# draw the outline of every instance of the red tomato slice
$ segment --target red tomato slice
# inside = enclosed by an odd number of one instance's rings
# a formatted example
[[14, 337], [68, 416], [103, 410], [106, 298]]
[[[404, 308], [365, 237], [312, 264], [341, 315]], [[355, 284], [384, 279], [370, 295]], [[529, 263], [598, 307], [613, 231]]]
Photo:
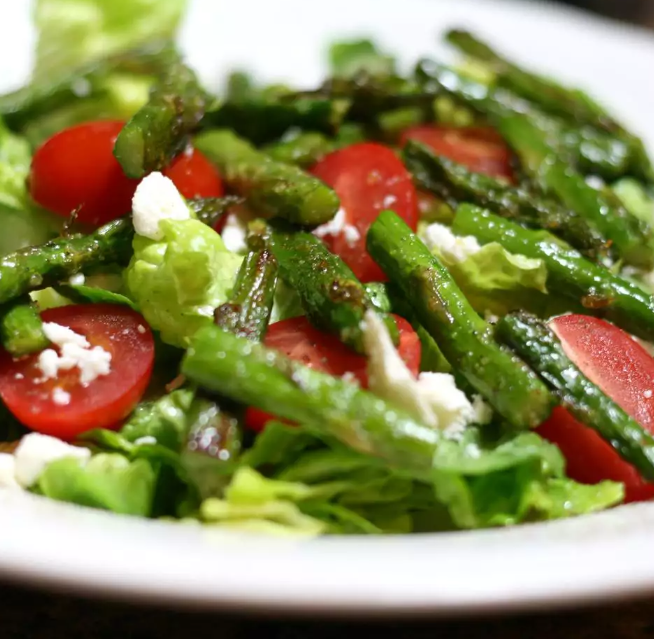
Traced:
[[[363, 388], [367, 387], [368, 382], [366, 369], [367, 365], [367, 358], [356, 353], [346, 346], [335, 336], [321, 332], [310, 324], [306, 317], [296, 317], [272, 324], [269, 328], [264, 340], [264, 344], [281, 352], [293, 360], [298, 361], [311, 368], [336, 376], [341, 376], [350, 373], [357, 379]], [[395, 315], [400, 337], [398, 352], [411, 372], [417, 376], [419, 370], [421, 354], [421, 345], [418, 336], [408, 321], [399, 316]], [[275, 419], [275, 416], [255, 408], [248, 408], [245, 421], [252, 430], [261, 431], [269, 419]]]
[[335, 190], [340, 199], [346, 218], [346, 223], [355, 227], [359, 236], [356, 240], [344, 233], [325, 238], [330, 249], [346, 262], [360, 281], [385, 281], [386, 277], [366, 251], [366, 234], [371, 224], [383, 209], [393, 209], [414, 231], [417, 227], [418, 215], [416, 191], [410, 175], [394, 152], [387, 147], [373, 143], [359, 143], [328, 154], [313, 167], [312, 173]]
[[[581, 315], [567, 315], [553, 319], [549, 324], [561, 341], [564, 351], [589, 379], [599, 387], [631, 416], [650, 432], [654, 433], [654, 358], [625, 332], [604, 320]], [[597, 433], [577, 421], [562, 408], [557, 408], [550, 419], [539, 428], [539, 432], [547, 439], [558, 445], [567, 460], [568, 473], [571, 478], [584, 483], [595, 483], [607, 479], [624, 482], [627, 501], [638, 501], [654, 497], [654, 484], [644, 481], [635, 468], [621, 458]]]
[[472, 171], [498, 177], [512, 179], [513, 175], [511, 167], [511, 153], [509, 148], [498, 133], [489, 127], [442, 127], [431, 125], [422, 125], [409, 128], [403, 132], [400, 141], [402, 146], [410, 139], [416, 140], [430, 147], [438, 154], [446, 157], [453, 161], [464, 165]]
[[209, 160], [198, 150], [190, 148], [177, 156], [163, 172], [165, 176], [169, 177], [183, 196], [188, 199], [199, 197], [220, 197], [225, 193], [221, 177]]
[[[104, 120], [80, 124], [61, 131], [49, 138], [34, 154], [29, 181], [30, 192], [33, 199], [43, 207], [66, 218], [70, 216], [72, 211], [79, 208], [78, 218], [80, 222], [96, 227], [123, 215], [131, 210], [131, 200], [139, 181], [127, 178], [113, 154], [114, 143], [124, 124], [122, 121]], [[219, 196], [223, 194], [222, 181], [217, 171], [201, 153], [195, 150], [178, 155], [164, 171], [186, 198]]]
[[[149, 327], [141, 315], [124, 306], [108, 304], [67, 305], [42, 312], [42, 320], [65, 326], [86, 337], [91, 346], [99, 346], [111, 353], [111, 369], [108, 375], [98, 377], [86, 386], [79, 383], [79, 368], [59, 372], [57, 379], [43, 380], [43, 372], [38, 366], [38, 354], [15, 360], [5, 351], [0, 352], [0, 397], [20, 422], [35, 431], [69, 440], [89, 429], [114, 427], [131, 412], [142, 396], [149, 382], [154, 362], [154, 341]], [[53, 392], [56, 387], [69, 394], [68, 404], [56, 403]]]

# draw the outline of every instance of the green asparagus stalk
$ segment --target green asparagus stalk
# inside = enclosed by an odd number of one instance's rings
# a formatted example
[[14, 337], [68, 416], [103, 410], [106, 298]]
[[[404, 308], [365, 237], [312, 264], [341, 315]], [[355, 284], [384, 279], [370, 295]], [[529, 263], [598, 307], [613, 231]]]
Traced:
[[604, 237], [610, 238], [618, 255], [630, 264], [646, 268], [654, 266], [654, 250], [651, 230], [648, 225], [628, 213], [619, 201], [610, 199], [601, 191], [589, 185], [581, 174], [575, 171], [564, 161], [555, 155], [540, 129], [523, 114], [498, 117], [496, 121], [500, 131], [520, 158], [523, 167], [542, 190], [555, 196], [567, 206], [592, 223]]
[[564, 407], [587, 426], [599, 433], [602, 438], [614, 448], [619, 455], [638, 469], [646, 480], [654, 480], [654, 438], [584, 375], [566, 355], [559, 341], [554, 334], [543, 322], [525, 312], [506, 315], [497, 325], [497, 336], [533, 367], [556, 393]]
[[533, 105], [509, 90], [484, 84], [463, 76], [449, 68], [429, 60], [422, 60], [416, 68], [416, 77], [424, 91], [436, 95], [441, 92], [488, 118], [492, 124], [497, 124], [496, 119], [512, 116], [527, 118], [533, 127], [539, 131], [540, 135], [556, 145], [569, 161], [586, 171], [612, 180], [631, 172], [633, 164], [639, 156], [638, 147], [621, 138], [585, 127], [574, 127], [554, 116], [544, 114]]
[[244, 100], [232, 100], [222, 103], [217, 109], [207, 112], [203, 122], [204, 128], [222, 128], [229, 129], [256, 145], [269, 143], [283, 136], [289, 129], [296, 128], [302, 130], [333, 134], [342, 120], [347, 105], [329, 99], [308, 97], [289, 100], [267, 98], [263, 96], [257, 96]]
[[311, 166], [325, 155], [336, 148], [335, 142], [324, 135], [313, 131], [300, 133], [291, 139], [278, 141], [265, 146], [262, 150], [273, 159], [277, 161], [295, 165], [306, 168]]
[[305, 225], [319, 225], [333, 218], [339, 207], [339, 202], [335, 193], [321, 181], [293, 166], [278, 162], [258, 151], [246, 142], [227, 130], [206, 131], [195, 139], [195, 146], [206, 155], [218, 166], [228, 186], [237, 193], [245, 197], [249, 205], [260, 215], [266, 218], [280, 217], [295, 223]]
[[101, 94], [107, 75], [113, 72], [125, 72], [146, 75], [158, 74], [178, 58], [177, 52], [169, 41], [153, 41], [132, 50], [98, 61], [94, 61], [86, 65], [50, 79], [29, 84], [13, 92], [0, 96], [0, 115], [10, 128], [17, 130], [22, 128], [31, 120], [51, 113], [60, 108], [79, 101], [81, 89], [87, 95]]
[[[365, 312], [374, 306], [364, 287], [357, 279], [349, 267], [337, 256], [331, 253], [322, 241], [310, 233], [290, 231], [284, 228], [277, 227], [272, 234], [271, 248], [279, 263], [280, 275], [299, 295], [304, 309], [311, 322], [322, 330], [335, 334], [345, 343], [358, 352], [364, 353], [361, 326]], [[388, 316], [384, 316], [387, 325], [396, 344], [399, 336], [394, 320]]]
[[356, 450], [384, 460], [399, 471], [424, 479], [429, 476], [433, 456], [440, 437], [438, 432], [421, 424], [400, 409], [385, 402], [373, 394], [362, 390], [356, 385], [306, 367], [285, 357], [279, 353], [230, 334], [215, 326], [207, 326], [196, 333], [182, 363], [182, 373], [206, 389], [222, 393], [234, 400], [278, 415], [283, 418], [304, 424], [318, 435], [337, 439]]
[[268, 246], [263, 234], [253, 233], [248, 240], [250, 249], [239, 270], [230, 300], [215, 310], [215, 321], [218, 326], [238, 336], [247, 338], [256, 342], [261, 341], [268, 325], [273, 304], [277, 278], [278, 265], [275, 256]]
[[578, 252], [545, 232], [526, 229], [513, 222], [472, 205], [462, 204], [457, 210], [452, 227], [455, 232], [462, 235], [473, 235], [483, 244], [499, 242], [510, 252], [544, 260], [548, 273], [548, 287], [559, 295], [567, 297], [575, 303], [580, 302], [587, 313], [608, 319], [628, 331], [648, 340], [654, 340], [654, 298], [646, 293], [638, 286], [615, 275], [610, 271], [587, 260]]
[[570, 118], [581, 124], [588, 124], [601, 130], [617, 132], [622, 128], [604, 109], [576, 90], [568, 89], [551, 80], [522, 69], [505, 58], [471, 33], [463, 30], [453, 29], [446, 34], [446, 39], [464, 53], [489, 65], [494, 74], [499, 85], [507, 88], [539, 106], [548, 112], [554, 113], [567, 119]]
[[226, 196], [222, 197], [204, 197], [194, 198], [187, 200], [187, 204], [195, 214], [200, 221], [209, 226], [214, 227], [219, 220], [233, 207], [242, 203], [243, 199], [236, 196]]
[[128, 121], [121, 131], [115, 143], [114, 154], [128, 177], [139, 178], [147, 173], [164, 168], [176, 154], [182, 150], [187, 142], [189, 134], [195, 130], [203, 116], [210, 99], [208, 95], [199, 84], [194, 72], [179, 61], [170, 66], [159, 83], [152, 90], [149, 101]]
[[105, 225], [88, 235], [65, 238], [57, 238], [38, 246], [25, 248], [0, 258], [0, 303], [5, 303], [33, 290], [52, 286], [74, 274], [95, 266], [114, 263], [124, 265], [128, 263], [132, 253], [132, 240], [134, 232], [131, 220], [127, 218], [120, 218]]
[[44, 349], [50, 343], [43, 331], [43, 325], [36, 305], [30, 299], [27, 295], [5, 305], [0, 318], [0, 339], [5, 350], [15, 357], [21, 357]]
[[403, 159], [414, 178], [421, 187], [433, 193], [454, 209], [462, 202], [470, 202], [525, 225], [548, 230], [577, 248], [585, 255], [595, 261], [605, 259], [610, 256], [609, 243], [589, 221], [555, 201], [526, 191], [518, 187], [512, 187], [490, 176], [469, 171], [466, 167], [436, 154], [426, 146], [415, 141], [409, 141], [403, 151]]
[[494, 341], [491, 327], [479, 317], [458, 287], [447, 270], [397, 215], [391, 211], [383, 211], [371, 226], [367, 238], [367, 250], [393, 283], [402, 290], [420, 322], [435, 339], [450, 364], [515, 428], [534, 428], [547, 418], [553, 406], [553, 398], [541, 381], [518, 359]]

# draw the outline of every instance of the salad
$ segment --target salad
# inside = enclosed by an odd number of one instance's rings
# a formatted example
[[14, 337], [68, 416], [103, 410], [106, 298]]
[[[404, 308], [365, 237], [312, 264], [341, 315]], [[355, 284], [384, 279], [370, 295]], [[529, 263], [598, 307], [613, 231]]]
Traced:
[[28, 85], [0, 97], [0, 400], [0, 488], [127, 515], [250, 531], [297, 535], [413, 533], [503, 526], [582, 515], [654, 496], [654, 170], [641, 141], [587, 94], [527, 70], [467, 31], [449, 30], [445, 39], [462, 55], [450, 66], [427, 58], [402, 72], [391, 54], [367, 39], [336, 42], [328, 49], [329, 75], [318, 87], [266, 85], [239, 69], [216, 91], [202, 85], [173, 43], [186, 4], [181, 0], [36, 0], [36, 63]]

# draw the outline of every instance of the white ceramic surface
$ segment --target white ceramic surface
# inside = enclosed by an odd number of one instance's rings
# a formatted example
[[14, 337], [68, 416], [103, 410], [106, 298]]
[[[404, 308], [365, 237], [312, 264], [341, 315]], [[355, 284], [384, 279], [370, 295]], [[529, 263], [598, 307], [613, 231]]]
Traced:
[[[578, 604], [584, 601], [625, 597], [654, 591], [654, 503], [627, 507], [589, 517], [504, 530], [379, 538], [325, 538], [302, 542], [222, 533], [200, 528], [125, 518], [0, 491], [0, 574], [86, 593], [210, 607], [248, 608], [312, 613], [317, 611], [382, 614], [409, 613], [452, 614]], [[182, 41], [191, 61], [206, 81], [214, 83], [232, 65], [251, 67], [262, 77], [311, 83], [321, 78], [323, 45], [336, 35], [367, 34], [375, 36], [408, 64], [426, 53], [445, 54], [437, 44], [437, 33], [448, 26], [469, 25], [504, 49], [538, 68], [591, 89], [654, 146], [654, 81], [654, 36], [545, 5], [483, 0], [330, 0], [329, 4], [297, 0], [239, 0], [233, 3], [195, 0], [183, 30]], [[28, 71], [31, 40], [27, 1], [4, 2], [0, 12], [0, 82], [7, 87], [19, 83]]]

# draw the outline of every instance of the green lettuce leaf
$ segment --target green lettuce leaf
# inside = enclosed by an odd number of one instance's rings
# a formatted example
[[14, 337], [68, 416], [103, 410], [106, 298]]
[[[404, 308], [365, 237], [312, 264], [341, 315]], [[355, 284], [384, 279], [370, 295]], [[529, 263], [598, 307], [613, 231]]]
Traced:
[[174, 346], [185, 347], [189, 339], [201, 326], [212, 323], [214, 309], [226, 301], [232, 288], [237, 271], [243, 258], [227, 250], [219, 234], [199, 221], [191, 219], [182, 221], [164, 220], [159, 224], [165, 236], [160, 242], [136, 235], [133, 242], [134, 255], [124, 275], [128, 294], [136, 303], [152, 328], [159, 331], [163, 341]]
[[624, 496], [623, 485], [610, 482], [605, 482], [596, 486], [583, 486], [565, 478], [563, 457], [557, 447], [547, 442], [534, 433], [522, 433], [494, 444], [485, 443], [477, 429], [469, 429], [460, 442], [443, 442], [434, 458], [434, 488], [437, 499], [447, 507], [454, 523], [460, 528], [474, 528], [511, 525], [526, 521], [553, 519], [602, 510], [621, 502]]
[[42, 473], [37, 485], [37, 490], [45, 496], [53, 499], [111, 511], [116, 513], [148, 517], [152, 512], [156, 474], [148, 462], [141, 459], [131, 461], [121, 454], [113, 453], [101, 453], [93, 457], [85, 464], [79, 460], [70, 458], [60, 459], [49, 464]]
[[38, 34], [33, 79], [38, 80], [133, 47], [148, 40], [173, 38], [187, 5], [187, 0], [36, 0], [34, 18]]
[[329, 61], [331, 74], [335, 76], [348, 78], [364, 73], [370, 75], [390, 75], [395, 73], [395, 61], [393, 57], [381, 52], [371, 40], [365, 39], [336, 42], [329, 47]]
[[57, 235], [64, 220], [41, 209], [31, 201], [27, 190], [26, 181], [30, 170], [31, 152], [28, 142], [22, 137], [10, 132], [0, 120], [0, 222], [4, 231], [0, 237], [0, 255], [4, 255], [24, 247], [42, 243]]
[[313, 536], [325, 532], [327, 528], [325, 523], [302, 512], [298, 506], [297, 502], [323, 496], [324, 491], [321, 487], [316, 489], [302, 484], [269, 479], [250, 468], [244, 467], [236, 472], [225, 492], [224, 499], [210, 498], [202, 503], [200, 511], [201, 518], [205, 522], [257, 532], [275, 533], [281, 535], [292, 535]]
[[613, 184], [611, 188], [631, 214], [648, 224], [654, 226], [654, 198], [645, 189], [641, 183], [632, 178], [624, 178]]

